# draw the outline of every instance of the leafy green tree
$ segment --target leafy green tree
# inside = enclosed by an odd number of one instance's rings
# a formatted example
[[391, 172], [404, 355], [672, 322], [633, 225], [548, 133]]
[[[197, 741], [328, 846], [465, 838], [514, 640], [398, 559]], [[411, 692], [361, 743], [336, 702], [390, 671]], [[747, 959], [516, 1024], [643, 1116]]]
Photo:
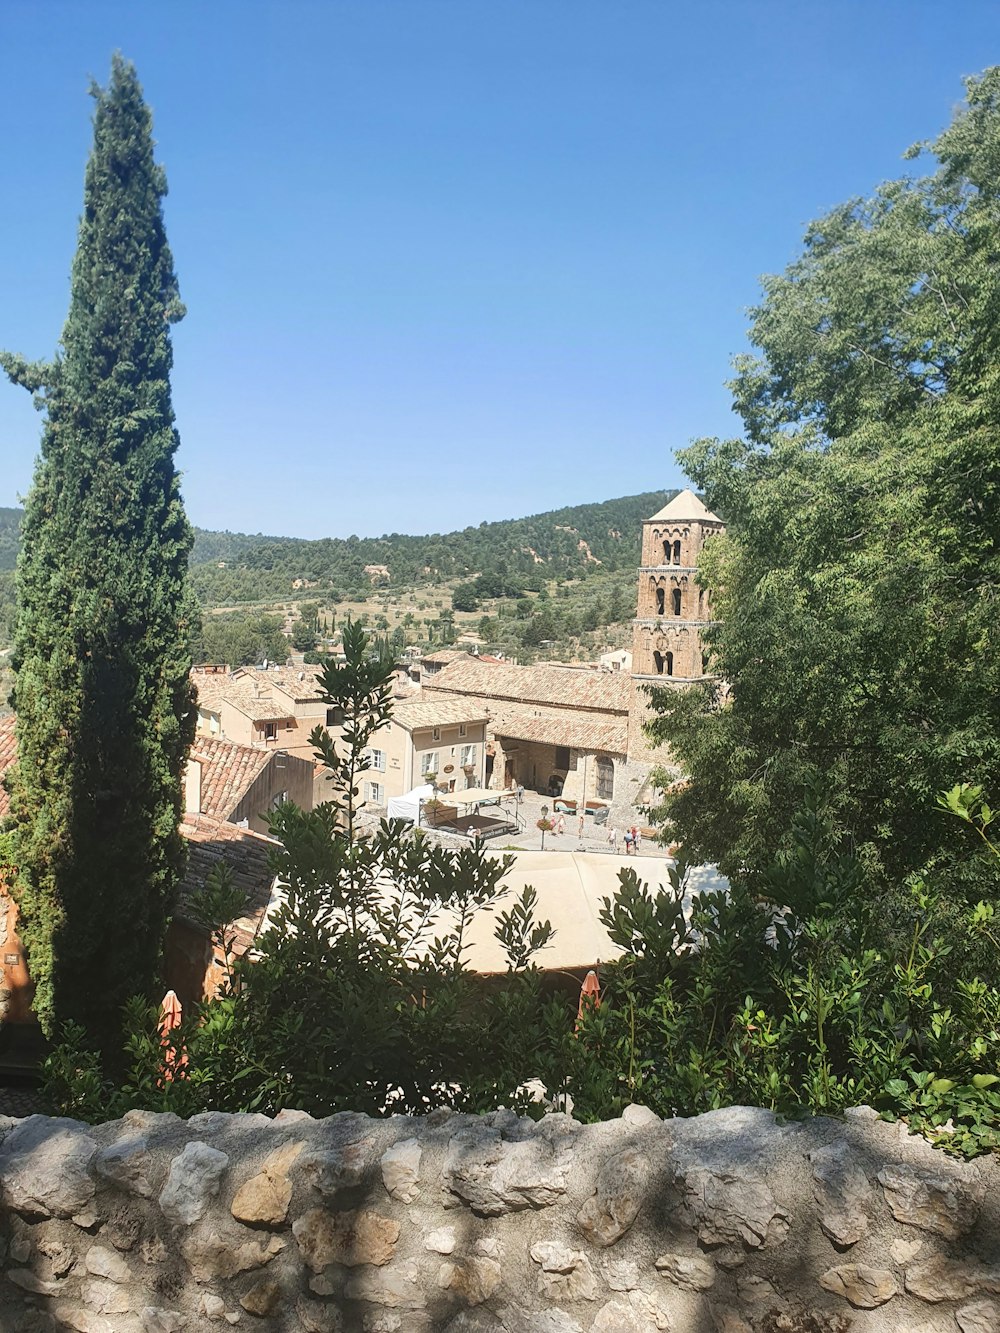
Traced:
[[260, 612], [241, 613], [237, 612], [230, 615], [205, 617], [195, 648], [195, 657], [198, 662], [224, 663], [234, 668], [247, 665], [256, 665], [266, 661], [282, 664], [287, 661], [289, 642], [282, 630], [282, 621], [280, 617]]
[[720, 623], [708, 637], [713, 671], [729, 685], [658, 696], [655, 735], [669, 742], [691, 781], [668, 796], [664, 812], [692, 856], [717, 860], [728, 870], [765, 867], [786, 843], [789, 816], [815, 781], [825, 785], [833, 819], [867, 862], [891, 879], [926, 865], [946, 865], [975, 892], [983, 863], [959, 854], [958, 828], [925, 814], [937, 790], [965, 781], [1000, 787], [1000, 625], [994, 608], [1000, 569], [1000, 273], [993, 258], [1000, 244], [1000, 69], [968, 83], [968, 105], [933, 146], [939, 168], [929, 176], [890, 182], [869, 200], [847, 204], [808, 229], [803, 255], [781, 276], [769, 278], [750, 334], [758, 354], [738, 361], [733, 393], [746, 427], [746, 439], [701, 441], [681, 455], [687, 469], [729, 529], [707, 546], [701, 572]]
[[314, 650], [317, 645], [317, 636], [315, 631], [307, 620], [300, 619], [293, 624], [291, 638], [292, 646], [298, 651], [306, 652]]
[[165, 179], [153, 156], [150, 117], [133, 67], [116, 56], [107, 89], [95, 88], [94, 145], [86, 170], [84, 208], [72, 273], [70, 309], [58, 358], [48, 365], [5, 354], [1, 361], [11, 379], [33, 391], [46, 413], [41, 455], [26, 508], [17, 574], [19, 603], [15, 658], [19, 759], [11, 784], [21, 928], [36, 986], [35, 1009], [46, 1033], [71, 1015], [100, 1041], [112, 1041], [124, 999], [155, 984], [163, 933], [182, 865], [180, 777], [194, 728], [189, 645], [191, 612], [184, 582], [192, 536], [184, 514], [173, 457], [178, 442], [168, 386], [172, 359], [169, 326], [183, 314], [162, 215]]
[[475, 583], [463, 583], [455, 586], [452, 595], [452, 607], [454, 611], [473, 612], [480, 608], [480, 600]]

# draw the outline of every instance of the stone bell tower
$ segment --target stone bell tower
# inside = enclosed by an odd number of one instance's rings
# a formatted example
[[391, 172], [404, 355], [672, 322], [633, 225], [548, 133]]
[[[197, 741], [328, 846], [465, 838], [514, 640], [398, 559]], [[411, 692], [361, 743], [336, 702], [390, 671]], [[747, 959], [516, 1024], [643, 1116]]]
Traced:
[[695, 582], [697, 555], [710, 537], [724, 531], [724, 524], [687, 488], [643, 524], [641, 565], [639, 571], [637, 618], [634, 623], [632, 674], [635, 683], [685, 686], [705, 676], [701, 632], [712, 619], [707, 595]]

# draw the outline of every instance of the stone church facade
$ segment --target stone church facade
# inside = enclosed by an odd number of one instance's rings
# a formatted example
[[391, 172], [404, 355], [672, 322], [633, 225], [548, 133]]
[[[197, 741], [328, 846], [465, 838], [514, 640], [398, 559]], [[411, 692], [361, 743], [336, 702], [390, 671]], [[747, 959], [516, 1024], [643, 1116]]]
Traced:
[[634, 621], [631, 676], [633, 693], [629, 713], [629, 759], [663, 764], [670, 758], [665, 752], [651, 748], [642, 727], [650, 713], [647, 686], [684, 688], [706, 677], [704, 631], [713, 619], [708, 593], [697, 585], [697, 558], [708, 540], [725, 531], [723, 522], [687, 488], [643, 524], [640, 567], [638, 573], [637, 615]]

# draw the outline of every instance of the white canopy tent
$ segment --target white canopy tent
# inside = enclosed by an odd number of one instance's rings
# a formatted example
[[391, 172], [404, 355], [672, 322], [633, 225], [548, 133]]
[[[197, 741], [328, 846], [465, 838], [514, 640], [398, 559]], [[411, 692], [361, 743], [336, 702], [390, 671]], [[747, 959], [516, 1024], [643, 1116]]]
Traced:
[[430, 783], [419, 786], [401, 797], [390, 798], [388, 802], [387, 813], [389, 819], [405, 819], [415, 824], [418, 822], [420, 804], [433, 798], [435, 789]]
[[514, 798], [517, 794], [515, 789], [499, 790], [484, 788], [468, 788], [464, 790], [445, 793], [442, 798], [448, 803], [466, 807], [473, 806], [500, 804], [502, 800]]

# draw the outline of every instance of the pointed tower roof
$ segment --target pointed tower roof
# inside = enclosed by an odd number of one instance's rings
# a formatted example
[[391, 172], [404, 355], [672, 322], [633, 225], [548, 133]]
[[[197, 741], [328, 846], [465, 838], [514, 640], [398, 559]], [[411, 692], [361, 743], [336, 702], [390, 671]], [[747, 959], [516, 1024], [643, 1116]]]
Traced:
[[708, 509], [698, 497], [689, 489], [684, 489], [662, 509], [646, 522], [659, 521], [673, 521], [677, 522], [692, 521], [712, 522], [721, 524], [722, 520]]

